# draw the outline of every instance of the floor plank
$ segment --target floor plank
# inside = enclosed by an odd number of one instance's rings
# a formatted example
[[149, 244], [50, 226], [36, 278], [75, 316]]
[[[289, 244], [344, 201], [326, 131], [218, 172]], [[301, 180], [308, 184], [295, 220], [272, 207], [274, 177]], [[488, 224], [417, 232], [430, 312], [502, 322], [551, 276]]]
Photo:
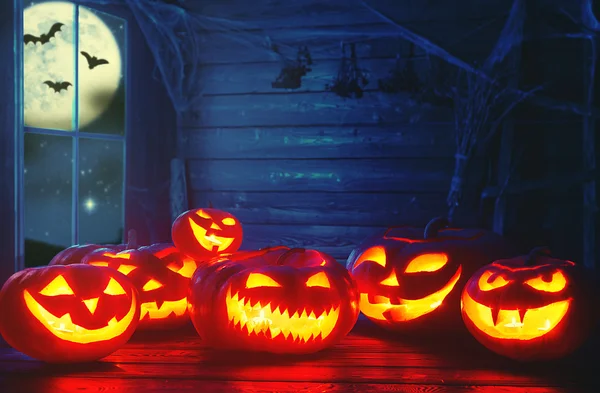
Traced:
[[[265, 393], [269, 392], [288, 393], [379, 393], [383, 392], [392, 393], [577, 393], [592, 392], [585, 389], [569, 389], [565, 388], [484, 386], [462, 386], [420, 385], [408, 384], [404, 385], [384, 384], [309, 383], [305, 382], [284, 383], [276, 382], [251, 382], [182, 380], [164, 380], [150, 379], [118, 380], [102, 378], [80, 378], [56, 377], [43, 379], [36, 378], [25, 381], [19, 381], [19, 385], [2, 385], [10, 388], [10, 393], [30, 393], [41, 392], [64, 393], [74, 392], [83, 393], [105, 392], [132, 393], [142, 392], [147, 393], [190, 392], [223, 393]], [[0, 379], [0, 383], [11, 381]]]
[[209, 349], [190, 326], [168, 336], [151, 332], [137, 333], [125, 347], [99, 362], [64, 366], [44, 364], [9, 348], [0, 349], [0, 386], [12, 387], [6, 393], [30, 392], [107, 391], [121, 392], [134, 391], [188, 391], [279, 392], [295, 391], [322, 392], [354, 391], [425, 392], [445, 391], [450, 392], [600, 392], [600, 383], [596, 381], [597, 367], [594, 362], [599, 346], [597, 336], [577, 354], [559, 361], [534, 364], [520, 364], [490, 353], [467, 334], [448, 336], [404, 336], [385, 333], [362, 318], [351, 334], [334, 347], [313, 355], [291, 357], [256, 354], [240, 354]]

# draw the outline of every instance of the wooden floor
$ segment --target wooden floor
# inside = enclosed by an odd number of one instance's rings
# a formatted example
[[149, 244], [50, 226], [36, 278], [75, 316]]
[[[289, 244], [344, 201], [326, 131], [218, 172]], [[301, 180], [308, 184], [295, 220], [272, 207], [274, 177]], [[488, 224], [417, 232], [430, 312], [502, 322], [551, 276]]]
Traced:
[[331, 349], [306, 357], [284, 358], [270, 355], [234, 354], [220, 353], [207, 349], [191, 327], [169, 339], [148, 335], [137, 335], [122, 349], [100, 362], [88, 365], [51, 366], [31, 359], [3, 345], [0, 349], [0, 393], [22, 393], [103, 392], [112, 393], [135, 392], [145, 393], [158, 392], [252, 392], [306, 393], [353, 392], [399, 392], [406, 393], [449, 392], [537, 393], [564, 392], [600, 392], [598, 357], [600, 353], [599, 336], [595, 335], [578, 353], [562, 361], [544, 364], [519, 364], [489, 353], [467, 334], [449, 339], [443, 336], [420, 338], [391, 338], [365, 320], [360, 320], [354, 330], [342, 343]]

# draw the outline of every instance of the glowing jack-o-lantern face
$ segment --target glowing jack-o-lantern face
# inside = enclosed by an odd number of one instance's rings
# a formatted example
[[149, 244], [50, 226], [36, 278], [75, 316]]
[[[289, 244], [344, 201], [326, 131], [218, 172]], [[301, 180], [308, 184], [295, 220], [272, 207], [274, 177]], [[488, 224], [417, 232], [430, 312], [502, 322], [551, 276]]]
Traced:
[[495, 258], [508, 252], [505, 241], [501, 238], [480, 230], [442, 229], [449, 223], [444, 219], [435, 219], [426, 227], [424, 237], [417, 228], [405, 227], [389, 229], [383, 236], [368, 240], [351, 254], [347, 262], [347, 267], [357, 281], [360, 294], [360, 310], [367, 318], [384, 327], [395, 330], [404, 329], [435, 330], [440, 327], [431, 321], [437, 317], [446, 329], [462, 327], [459, 306], [461, 289], [468, 275]]
[[212, 260], [194, 275], [190, 288], [190, 315], [195, 327], [202, 338], [215, 347], [283, 353], [305, 353], [316, 352], [337, 342], [349, 332], [358, 318], [358, 293], [354, 283], [348, 272], [331, 257], [315, 250], [291, 249], [284, 247], [276, 247], [258, 251], [240, 252]]
[[234, 216], [228, 213], [217, 209], [209, 208], [191, 210], [183, 213], [174, 221], [172, 228], [172, 238], [175, 245], [181, 252], [197, 260], [206, 260], [223, 253], [231, 253], [237, 251], [241, 245], [243, 233], [241, 224]]
[[0, 294], [0, 307], [3, 311], [0, 317], [0, 332], [9, 344], [18, 350], [32, 357], [48, 362], [80, 362], [97, 360], [110, 354], [126, 343], [135, 330], [139, 322], [140, 306], [137, 291], [125, 276], [111, 269], [76, 264], [67, 266], [53, 266], [27, 269], [13, 275], [4, 285]]
[[545, 249], [540, 248], [532, 251], [530, 255], [495, 262], [482, 268], [469, 279], [462, 293], [461, 305], [463, 318], [468, 329], [483, 345], [500, 354], [520, 360], [546, 359], [564, 356], [576, 348], [585, 337], [591, 323], [580, 318], [582, 309], [586, 315], [592, 310], [585, 310], [586, 292], [581, 269], [572, 262], [550, 257]]
[[184, 324], [189, 320], [187, 313], [187, 288], [197, 266], [194, 260], [181, 254], [172, 244], [158, 244], [134, 250], [127, 250], [117, 253], [104, 249], [96, 250], [84, 258], [82, 262], [89, 265], [110, 267], [124, 274], [133, 282], [139, 293], [141, 301], [140, 323], [138, 329], [171, 329]]

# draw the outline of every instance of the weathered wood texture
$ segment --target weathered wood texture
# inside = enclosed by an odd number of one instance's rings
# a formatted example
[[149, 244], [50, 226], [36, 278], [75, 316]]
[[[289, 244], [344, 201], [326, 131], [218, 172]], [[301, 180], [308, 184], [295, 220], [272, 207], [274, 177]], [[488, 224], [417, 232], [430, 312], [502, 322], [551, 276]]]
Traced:
[[0, 268], [0, 282], [4, 282], [14, 271], [15, 262], [15, 209], [14, 190], [16, 172], [15, 167], [15, 137], [16, 121], [15, 98], [16, 70], [14, 65], [15, 61], [14, 43], [15, 31], [15, 21], [13, 17], [13, 1], [5, 1], [0, 3], [0, 91], [4, 92], [0, 96], [0, 218]]
[[[450, 109], [415, 102], [407, 93], [386, 94], [378, 91], [378, 79], [387, 77], [396, 64], [396, 56], [408, 58], [409, 44], [398, 36], [396, 27], [365, 8], [360, 1], [266, 0], [250, 3], [236, 0], [224, 2], [191, 2], [188, 7], [206, 17], [223, 18], [235, 23], [224, 24], [200, 18], [206, 29], [199, 44], [202, 97], [193, 108], [179, 116], [178, 156], [186, 160], [190, 207], [212, 205], [233, 212], [242, 222], [245, 230], [243, 248], [255, 248], [282, 243], [293, 246], [318, 248], [341, 260], [363, 239], [392, 225], [411, 224], [424, 226], [433, 216], [447, 214], [446, 197], [453, 172], [455, 144], [453, 117]], [[479, 2], [467, 1], [459, 15], [456, 5], [425, 6], [423, 2], [411, 1], [394, 4], [379, 1], [368, 2], [390, 17], [452, 52], [470, 59], [485, 57], [493, 45], [503, 24], [511, 2], [497, 0], [482, 6]], [[337, 75], [340, 64], [340, 42], [355, 42], [359, 67], [367, 73], [369, 82], [362, 99], [343, 99], [325, 89]], [[271, 45], [276, 45], [285, 58], [294, 59], [299, 46], [307, 46], [314, 63], [298, 89], [274, 89], [271, 85], [282, 69], [282, 60]], [[431, 78], [431, 61], [421, 50], [417, 48], [411, 61], [421, 79]]]
[[597, 336], [575, 355], [560, 361], [538, 364], [520, 364], [494, 355], [486, 350], [468, 335], [427, 337], [396, 337], [383, 332], [361, 318], [352, 333], [338, 345], [316, 354], [305, 356], [281, 356], [254, 354], [238, 354], [209, 349], [191, 328], [175, 334], [138, 334], [120, 350], [97, 363], [65, 366], [44, 364], [8, 348], [0, 349], [0, 384], [8, 393], [71, 392], [78, 391], [91, 392], [108, 390], [123, 392], [190, 392], [194, 391], [239, 392], [295, 391], [346, 392], [482, 392], [521, 393], [596, 392], [600, 385], [596, 377], [593, 356], [597, 351]]
[[[145, 244], [170, 241], [170, 229], [171, 219], [169, 205], [170, 160], [176, 155], [176, 130], [177, 118], [163, 83], [155, 77], [155, 62], [151, 51], [133, 15], [127, 8], [116, 6], [112, 12], [116, 15], [124, 14], [128, 21], [128, 38], [131, 42], [128, 46], [129, 78], [128, 101], [130, 105], [128, 112], [126, 207], [126, 227], [124, 233], [131, 229], [136, 229], [139, 244]], [[106, 12], [111, 12], [111, 8], [106, 7]]]

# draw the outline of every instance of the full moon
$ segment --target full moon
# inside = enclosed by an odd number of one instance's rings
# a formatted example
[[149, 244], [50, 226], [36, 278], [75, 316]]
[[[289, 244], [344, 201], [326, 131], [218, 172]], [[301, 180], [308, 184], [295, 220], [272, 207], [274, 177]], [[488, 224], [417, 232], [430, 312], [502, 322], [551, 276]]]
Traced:
[[[109, 107], [120, 84], [122, 75], [122, 61], [118, 44], [113, 34], [107, 25], [89, 9], [79, 6], [79, 35], [73, 30], [74, 26], [75, 4], [59, 1], [35, 4], [24, 10], [24, 34], [40, 35], [47, 34], [55, 23], [62, 23], [61, 29], [46, 44], [29, 42], [24, 47], [24, 122], [26, 126], [33, 127], [66, 130], [73, 130], [74, 86], [77, 82], [75, 74], [75, 56], [78, 56], [79, 128], [85, 127], [96, 119]], [[90, 70], [82, 51], [101, 59], [105, 59], [110, 63], [99, 65]], [[60, 82], [68, 82], [73, 85], [57, 92], [44, 81]], [[75, 41], [79, 39], [79, 50], [76, 54]]]

